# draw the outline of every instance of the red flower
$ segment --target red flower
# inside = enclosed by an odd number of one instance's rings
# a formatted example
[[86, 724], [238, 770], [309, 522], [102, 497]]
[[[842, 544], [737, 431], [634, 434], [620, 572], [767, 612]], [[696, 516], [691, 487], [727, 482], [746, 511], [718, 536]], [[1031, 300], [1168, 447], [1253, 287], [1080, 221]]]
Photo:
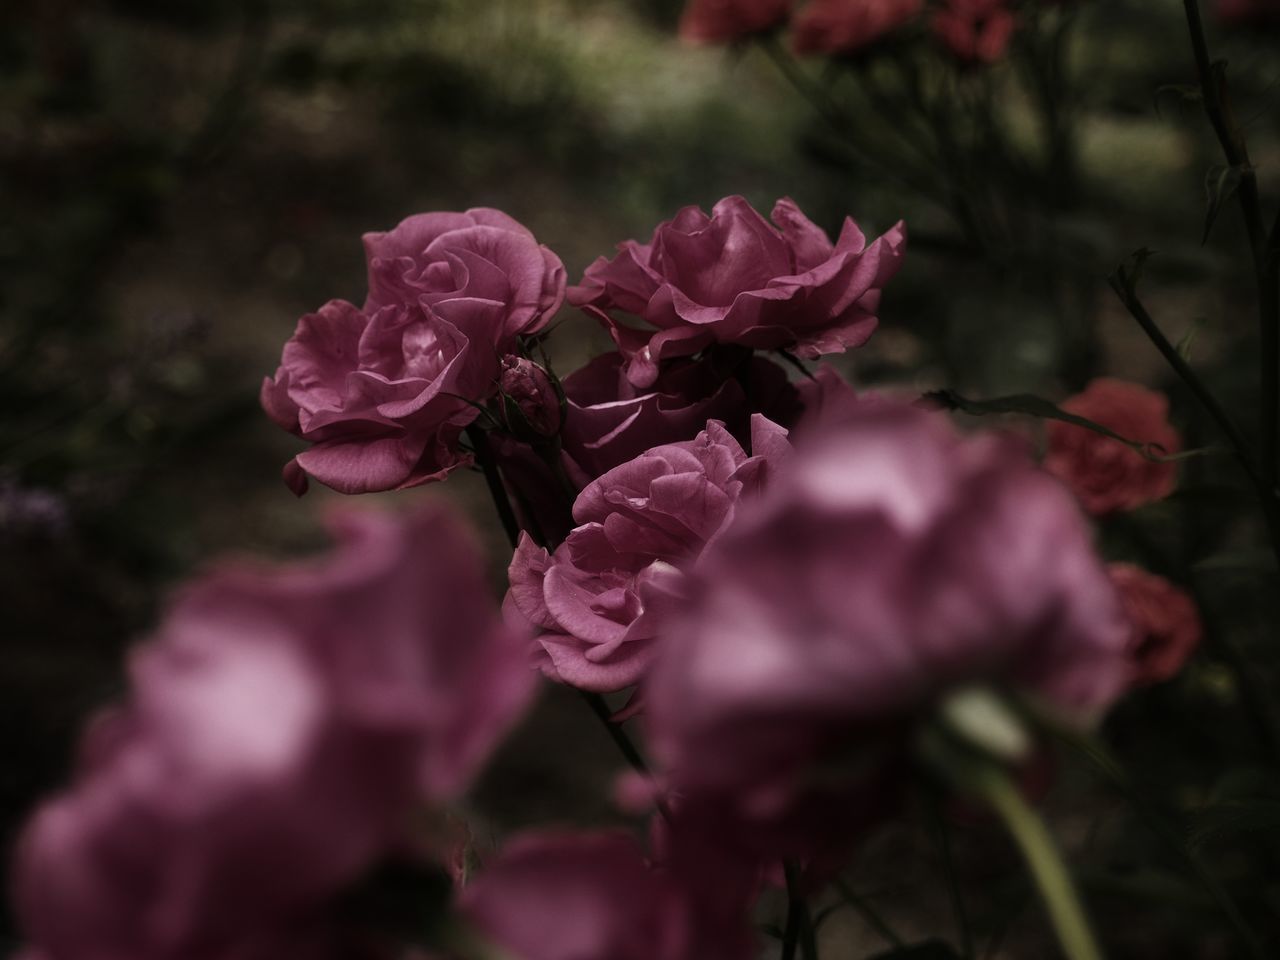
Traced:
[[[1087, 511], [1096, 516], [1135, 508], [1170, 495], [1175, 486], [1177, 464], [1150, 460], [1124, 444], [1083, 427], [1052, 420], [1048, 425], [1048, 449], [1044, 465], [1073, 491]], [[1063, 402], [1062, 409], [1109, 428], [1126, 439], [1153, 445], [1158, 453], [1173, 454], [1181, 450], [1181, 439], [1168, 420], [1168, 398], [1141, 385], [1102, 377], [1089, 384], [1085, 391]]]
[[1004, 0], [947, 0], [946, 5], [934, 15], [933, 30], [940, 40], [957, 59], [966, 64], [990, 64], [1001, 58], [1005, 52], [1016, 25], [1014, 14], [1005, 6]]
[[1120, 593], [1124, 609], [1132, 624], [1130, 655], [1132, 660], [1134, 685], [1144, 685], [1165, 681], [1176, 675], [1201, 641], [1203, 630], [1198, 611], [1191, 597], [1178, 587], [1163, 578], [1127, 563], [1116, 563], [1109, 566], [1109, 573]]

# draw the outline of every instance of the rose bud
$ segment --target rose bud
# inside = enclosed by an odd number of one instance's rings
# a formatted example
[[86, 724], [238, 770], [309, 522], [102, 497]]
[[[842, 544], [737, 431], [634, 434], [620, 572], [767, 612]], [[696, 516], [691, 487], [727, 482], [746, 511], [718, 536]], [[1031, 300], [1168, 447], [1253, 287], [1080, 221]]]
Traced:
[[529, 359], [508, 354], [502, 360], [500, 387], [505, 418], [512, 433], [531, 442], [556, 436], [560, 430], [562, 422], [562, 396], [551, 376], [545, 369]]

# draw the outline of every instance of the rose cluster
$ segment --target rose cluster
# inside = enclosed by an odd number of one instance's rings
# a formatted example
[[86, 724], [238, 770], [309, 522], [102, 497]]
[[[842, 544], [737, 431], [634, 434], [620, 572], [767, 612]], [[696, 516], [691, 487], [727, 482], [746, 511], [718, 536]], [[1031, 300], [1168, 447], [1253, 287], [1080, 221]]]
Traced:
[[[1045, 471], [1025, 443], [1002, 434], [961, 435], [941, 413], [854, 390], [828, 366], [792, 381], [770, 352], [796, 363], [861, 346], [877, 328], [883, 290], [902, 266], [906, 235], [901, 223], [872, 241], [848, 218], [835, 241], [784, 198], [766, 220], [739, 196], [704, 211], [691, 207], [589, 266], [566, 299], [608, 329], [618, 348], [560, 379], [545, 358], [546, 328], [567, 294], [561, 260], [499, 211], [423, 214], [365, 239], [370, 292], [363, 308], [336, 300], [301, 320], [261, 398], [268, 415], [309, 444], [284, 471], [298, 493], [309, 476], [347, 494], [420, 485], [477, 462], [504, 518], [516, 525], [501, 610], [469, 532], [437, 505], [399, 514], [339, 514], [333, 555], [283, 569], [237, 565], [214, 570], [181, 592], [156, 633], [132, 658], [128, 699], [91, 726], [73, 786], [38, 810], [22, 839], [16, 870], [17, 909], [34, 956], [60, 960], [227, 960], [280, 954], [394, 956], [407, 945], [449, 958], [744, 960], [756, 954], [752, 911], [784, 861], [819, 883], [869, 823], [894, 814], [917, 765], [917, 744], [968, 696], [1039, 705], [1066, 723], [1089, 727], [1134, 683], [1172, 677], [1198, 639], [1193, 605], [1170, 584], [1131, 565], [1107, 566], [1095, 549], [1087, 515], [1134, 508], [1172, 490], [1173, 464], [1076, 425], [1052, 424]], [[441, 823], [529, 703], [538, 674], [582, 691], [601, 713], [604, 693], [630, 696], [610, 724], [639, 716], [652, 767], [619, 783], [619, 801], [632, 812], [658, 811], [646, 845], [627, 832], [536, 831], [514, 838], [470, 876]], [[1166, 456], [1179, 448], [1159, 396], [1104, 380], [1064, 407]], [[379, 872], [395, 864], [455, 878], [424, 943], [356, 905], [377, 894]], [[756, 30], [787, 5], [744, 6]]]

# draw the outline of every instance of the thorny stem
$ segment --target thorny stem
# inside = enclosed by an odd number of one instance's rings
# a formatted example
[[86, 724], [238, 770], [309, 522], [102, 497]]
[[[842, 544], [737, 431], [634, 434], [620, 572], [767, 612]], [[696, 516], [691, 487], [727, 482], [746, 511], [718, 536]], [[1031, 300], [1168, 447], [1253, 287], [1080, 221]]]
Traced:
[[1165, 359], [1192, 392], [1230, 443], [1237, 458], [1253, 484], [1266, 520], [1273, 553], [1280, 564], [1280, 501], [1277, 497], [1274, 484], [1268, 484], [1264, 474], [1259, 471], [1246, 441], [1225, 410], [1159, 328], [1137, 295], [1128, 284], [1128, 279], [1123, 269], [1110, 280], [1113, 290]]
[[467, 428], [467, 435], [475, 452], [476, 460], [482, 470], [493, 502], [509, 541], [513, 548], [518, 544], [520, 528], [509, 499], [486, 435], [483, 429], [473, 424]]
[[[508, 537], [513, 547], [518, 543], [520, 529], [497, 467], [486, 433], [476, 425], [467, 428], [467, 433], [486, 479], [490, 494]], [[581, 690], [579, 692], [630, 766], [638, 773], [648, 778], [652, 777], [648, 767], [639, 751], [621, 726], [611, 719], [612, 712], [600, 694]], [[660, 812], [670, 821], [670, 815], [663, 801], [659, 798], [657, 805]]]
[[789, 860], [783, 862], [788, 900], [787, 916], [782, 943], [781, 960], [794, 960], [799, 944], [804, 960], [819, 960], [814, 927], [806, 898], [800, 888], [800, 879], [798, 870], [794, 862]]
[[[652, 780], [652, 773], [640, 752], [621, 725], [612, 719], [612, 712], [601, 694], [583, 690], [578, 692], [601, 723], [612, 740], [633, 770], [648, 780]], [[655, 797], [655, 805], [659, 813], [668, 823], [672, 823], [672, 812], [663, 798]]]
[[1238, 197], [1252, 254], [1258, 296], [1260, 341], [1259, 346], [1261, 477], [1268, 490], [1275, 489], [1280, 460], [1280, 296], [1280, 216], [1269, 237], [1264, 225], [1256, 174], [1250, 160], [1244, 135], [1236, 121], [1227, 92], [1224, 69], [1211, 61], [1197, 0], [1183, 0], [1205, 110], [1228, 164], [1239, 173]]

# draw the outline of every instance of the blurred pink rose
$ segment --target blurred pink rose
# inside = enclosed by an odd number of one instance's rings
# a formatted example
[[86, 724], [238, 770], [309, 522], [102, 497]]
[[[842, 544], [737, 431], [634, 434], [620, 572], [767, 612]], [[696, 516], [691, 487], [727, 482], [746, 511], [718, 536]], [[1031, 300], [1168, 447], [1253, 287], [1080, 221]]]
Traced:
[[553, 679], [589, 691], [617, 691], [641, 682], [664, 634], [667, 612], [682, 591], [685, 572], [728, 521], [742, 496], [757, 493], [789, 449], [785, 430], [758, 415], [753, 418], [751, 457], [719, 422], [711, 421], [695, 440], [659, 446], [605, 473], [579, 493], [572, 512], [577, 526], [552, 555], [523, 535], [509, 568], [510, 584], [506, 605], [510, 619], [537, 626], [541, 667]]
[[[1168, 496], [1175, 487], [1177, 463], [1151, 461], [1124, 444], [1088, 429], [1055, 420], [1047, 424], [1048, 447], [1043, 465], [1071, 489], [1088, 513], [1098, 516], [1132, 509]], [[1171, 455], [1181, 451], [1181, 438], [1168, 421], [1168, 398], [1137, 384], [1101, 377], [1091, 382], [1085, 390], [1062, 403], [1061, 409], [1100, 424], [1129, 440], [1153, 445], [1157, 453]]]
[[217, 570], [183, 590], [154, 637], [131, 661], [132, 697], [89, 730], [76, 784], [38, 810], [21, 840], [15, 872], [16, 903], [25, 932], [40, 952], [85, 960], [229, 956], [302, 920], [399, 844], [410, 813], [420, 802], [453, 798], [463, 789], [528, 703], [534, 676], [527, 666], [527, 639], [500, 623], [472, 537], [436, 506], [400, 521], [389, 516], [342, 514], [333, 524], [340, 545], [324, 559], [284, 568], [240, 565]]
[[564, 269], [553, 253], [538, 245], [529, 231], [499, 211], [480, 209], [462, 213], [428, 213], [408, 218], [391, 232], [365, 235], [370, 291], [363, 309], [338, 299], [303, 317], [284, 348], [280, 368], [261, 387], [261, 405], [277, 424], [313, 444], [286, 467], [285, 480], [296, 493], [305, 492], [308, 475], [345, 494], [406, 488], [438, 479], [471, 460], [458, 447], [459, 434], [477, 413], [466, 401], [480, 402], [495, 393], [499, 357], [513, 349], [517, 336], [539, 331], [559, 306], [564, 292]]
[[[570, 300], [604, 322], [626, 360], [628, 377], [639, 388], [656, 382], [661, 360], [695, 354], [714, 343], [736, 344], [757, 349], [788, 348], [808, 359], [862, 345], [876, 328], [881, 289], [899, 270], [905, 247], [905, 227], [900, 223], [869, 245], [853, 220], [847, 218], [836, 245], [787, 198], [774, 205], [772, 225], [736, 195], [717, 202], [710, 217], [697, 207], [687, 207], [656, 228], [649, 244], [626, 240], [613, 260], [602, 257], [587, 268], [582, 284], [569, 290]], [[630, 313], [658, 330], [653, 332], [622, 325], [610, 312]]]
[[1109, 567], [1111, 578], [1119, 590], [1126, 614], [1132, 625], [1130, 652], [1134, 682], [1143, 685], [1165, 681], [1175, 676], [1199, 645], [1203, 634], [1202, 624], [1195, 603], [1189, 595], [1165, 579], [1131, 564], [1117, 563]]
[[955, 58], [965, 64], [991, 64], [1003, 57], [1016, 27], [1016, 17], [1007, 5], [1006, 0], [945, 0], [943, 5], [933, 16], [933, 29], [939, 39]]
[[794, 26], [794, 47], [800, 53], [845, 54], [860, 50], [905, 25], [918, 16], [923, 8], [923, 0], [812, 0], [796, 18]]
[[793, 0], [689, 0], [681, 19], [679, 30], [681, 38], [692, 43], [711, 44], [726, 43], [769, 31], [781, 25], [786, 20]]
[[620, 832], [530, 834], [515, 839], [461, 892], [459, 910], [483, 939], [522, 960], [749, 960], [754, 954], [754, 939], [748, 920], [749, 901], [741, 896], [742, 876], [713, 870], [710, 858], [697, 858], [698, 870], [689, 875], [683, 868], [696, 862], [690, 857], [665, 865], [650, 865], [635, 838]]
[[1031, 463], [1021, 445], [1004, 436], [958, 437], [940, 415], [882, 402], [851, 406], [842, 417], [802, 433], [795, 453], [764, 496], [745, 507], [703, 556], [683, 594], [691, 599], [669, 621], [661, 651], [645, 686], [651, 750], [676, 792], [764, 834], [776, 833], [798, 854], [808, 837], [819, 850], [838, 825], [842, 786], [861, 816], [894, 788], [883, 783], [909, 734], [910, 725], [955, 690], [976, 685], [1023, 690], [1084, 723], [1098, 715], [1126, 688], [1128, 630], [1118, 598], [1090, 541], [1090, 531], [1065, 489]]

